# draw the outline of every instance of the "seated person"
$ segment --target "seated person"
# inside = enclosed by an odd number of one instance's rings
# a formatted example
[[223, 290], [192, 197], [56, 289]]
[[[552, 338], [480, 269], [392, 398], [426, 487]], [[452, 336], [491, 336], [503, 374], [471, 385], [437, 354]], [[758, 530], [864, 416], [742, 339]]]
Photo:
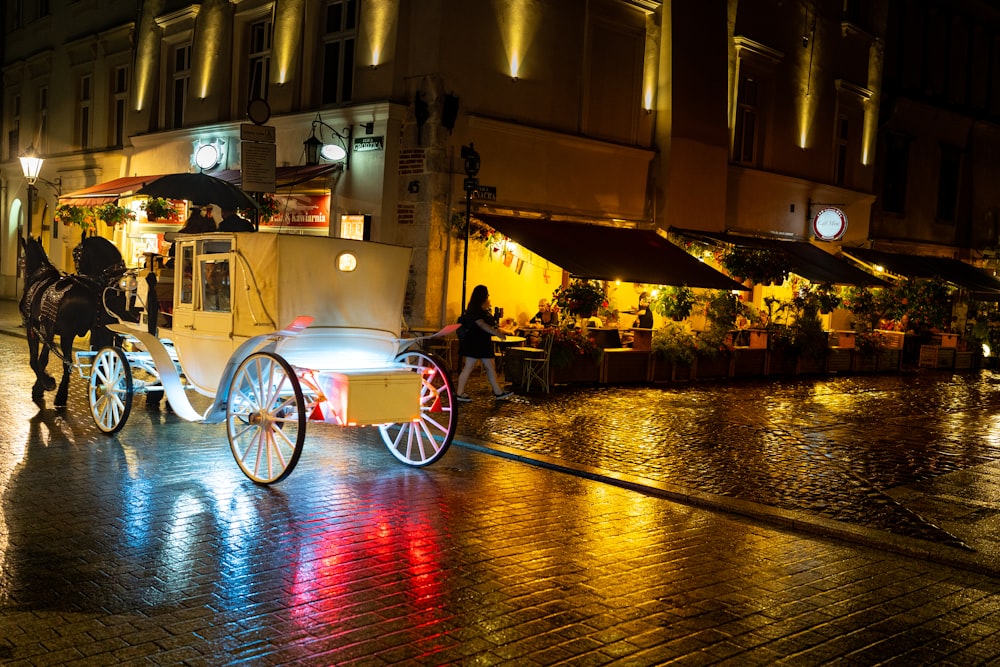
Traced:
[[580, 325], [580, 327], [584, 332], [589, 329], [594, 328], [600, 328], [604, 327], [604, 322], [598, 315], [598, 309], [594, 308], [589, 317], [584, 320]]
[[539, 311], [528, 323], [544, 328], [557, 327], [559, 319], [557, 310], [554, 310], [551, 306], [548, 299], [542, 298], [539, 302]]

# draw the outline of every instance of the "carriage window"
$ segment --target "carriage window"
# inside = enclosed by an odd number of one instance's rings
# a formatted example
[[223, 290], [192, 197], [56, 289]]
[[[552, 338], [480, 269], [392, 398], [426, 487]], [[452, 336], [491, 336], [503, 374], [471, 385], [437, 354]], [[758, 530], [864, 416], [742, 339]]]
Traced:
[[193, 280], [194, 258], [194, 247], [191, 245], [186, 245], [181, 248], [181, 277], [180, 302], [189, 305], [193, 303]]
[[204, 258], [201, 263], [202, 297], [201, 305], [204, 311], [213, 312], [230, 312], [230, 286], [229, 259], [208, 260]]

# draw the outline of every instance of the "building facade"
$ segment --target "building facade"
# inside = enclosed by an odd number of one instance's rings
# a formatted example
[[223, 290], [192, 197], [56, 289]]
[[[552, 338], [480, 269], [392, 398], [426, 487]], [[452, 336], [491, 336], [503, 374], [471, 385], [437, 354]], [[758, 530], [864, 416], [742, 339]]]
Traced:
[[[0, 290], [6, 298], [18, 294], [17, 238], [27, 232], [27, 188], [17, 158], [31, 145], [45, 158], [30, 221], [57, 265], [69, 271], [75, 231], [52, 223], [59, 197], [118, 179], [197, 170], [193, 155], [206, 144], [222, 155], [205, 173], [244, 172], [258, 147], [245, 139], [250, 115], [273, 130], [274, 163], [292, 176], [275, 188], [281, 202], [301, 198], [322, 203], [322, 226], [284, 228], [290, 232], [341, 235], [348, 215], [365, 219], [373, 240], [414, 247], [406, 317], [411, 326], [436, 327], [456, 317], [466, 282], [490, 282], [512, 308], [533, 312], [533, 301], [562, 280], [544, 261], [519, 249], [528, 262], [500, 263], [477, 245], [467, 255], [459, 232], [466, 211], [558, 223], [562, 220], [647, 229], [678, 228], [736, 232], [808, 240], [812, 215], [820, 207], [837, 206], [850, 222], [842, 243], [866, 243], [872, 207], [888, 1], [656, 0], [230, 0], [125, 2], [118, 0], [20, 0], [5, 4], [0, 220]], [[306, 172], [305, 140], [315, 133], [325, 142], [341, 141], [349, 151], [349, 163], [321, 172]], [[473, 147], [482, 160], [474, 197], [466, 188], [462, 147]]]

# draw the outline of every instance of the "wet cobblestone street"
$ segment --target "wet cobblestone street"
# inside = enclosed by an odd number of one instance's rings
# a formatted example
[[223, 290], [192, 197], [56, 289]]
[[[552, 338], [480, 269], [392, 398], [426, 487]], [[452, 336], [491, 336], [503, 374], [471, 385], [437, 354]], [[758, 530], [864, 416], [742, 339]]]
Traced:
[[955, 374], [932, 371], [894, 375], [647, 386], [557, 388], [552, 394], [533, 392], [496, 406], [483, 388], [476, 388], [482, 398], [463, 407], [459, 433], [527, 452], [784, 509], [801, 510], [820, 516], [941, 544], [961, 545], [961, 540], [906, 505], [895, 491], [1000, 460], [1000, 379], [989, 371]]

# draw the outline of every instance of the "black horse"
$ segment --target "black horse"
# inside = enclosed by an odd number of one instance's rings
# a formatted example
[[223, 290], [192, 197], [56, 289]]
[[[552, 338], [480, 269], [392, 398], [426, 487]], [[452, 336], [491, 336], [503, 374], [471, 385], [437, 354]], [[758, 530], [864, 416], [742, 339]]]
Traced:
[[[104, 290], [107, 286], [116, 284], [125, 270], [120, 252], [105, 239], [92, 237], [83, 241], [73, 253], [80, 264], [86, 266], [87, 274], [63, 274], [51, 264], [38, 238], [21, 239], [25, 281], [24, 292], [20, 301], [20, 310], [28, 341], [30, 366], [37, 376], [32, 391], [32, 401], [44, 408], [44, 392], [55, 388], [55, 380], [47, 371], [49, 350], [53, 350], [63, 363], [63, 373], [55, 398], [55, 406], [60, 407], [67, 404], [69, 380], [73, 362], [73, 345], [76, 338], [85, 336], [89, 331], [93, 350], [111, 344], [114, 338], [106, 325], [116, 319], [105, 308]], [[59, 346], [55, 345], [55, 336], [59, 336]]]

